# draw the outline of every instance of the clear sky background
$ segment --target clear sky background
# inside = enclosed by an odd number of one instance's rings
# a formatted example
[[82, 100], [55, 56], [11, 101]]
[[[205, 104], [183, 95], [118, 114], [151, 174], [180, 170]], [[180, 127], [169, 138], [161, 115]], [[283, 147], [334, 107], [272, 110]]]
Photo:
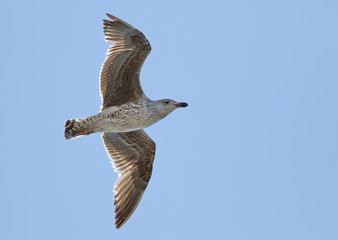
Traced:
[[[5, 0], [0, 3], [1, 50], [0, 93], [1, 118], [0, 185], [0, 239], [7, 240], [27, 239], [50, 240], [167, 239], [289, 240], [338, 239], [338, 113], [338, 1], [281, 1], [135, 1], [50, 1], [46, 0], [14, 1]], [[150, 99], [170, 98], [189, 103], [189, 108], [180, 109], [145, 131], [158, 143], [152, 178], [140, 204], [131, 219], [119, 230], [114, 229], [113, 184], [117, 176], [111, 167], [98, 133], [66, 142], [63, 137], [65, 119], [89, 116], [98, 112], [100, 104], [98, 75], [108, 45], [103, 41], [102, 22], [106, 12], [116, 15], [141, 30], [152, 44], [152, 51], [145, 63], [141, 75], [143, 88]]]

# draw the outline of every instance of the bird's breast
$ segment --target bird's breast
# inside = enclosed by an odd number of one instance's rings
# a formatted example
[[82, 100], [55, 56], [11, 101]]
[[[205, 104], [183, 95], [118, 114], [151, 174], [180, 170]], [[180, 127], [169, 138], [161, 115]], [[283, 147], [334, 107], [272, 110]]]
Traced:
[[99, 132], [126, 132], [130, 131], [139, 130], [147, 127], [160, 120], [157, 115], [155, 110], [143, 105], [131, 104], [127, 104], [123, 106], [114, 106], [106, 109], [99, 113], [97, 118], [98, 120], [95, 125], [95, 130]]

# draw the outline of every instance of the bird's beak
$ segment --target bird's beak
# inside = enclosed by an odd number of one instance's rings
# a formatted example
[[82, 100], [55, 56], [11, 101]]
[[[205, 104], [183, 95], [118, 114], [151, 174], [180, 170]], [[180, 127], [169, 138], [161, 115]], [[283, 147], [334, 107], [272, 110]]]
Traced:
[[178, 103], [174, 106], [179, 107], [187, 107], [188, 105], [188, 104], [184, 102], [179, 102], [181, 103]]

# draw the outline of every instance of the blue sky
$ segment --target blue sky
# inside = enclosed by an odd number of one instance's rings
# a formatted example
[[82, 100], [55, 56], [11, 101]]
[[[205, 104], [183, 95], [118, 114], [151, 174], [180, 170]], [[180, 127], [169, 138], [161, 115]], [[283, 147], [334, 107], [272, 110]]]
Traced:
[[[1, 117], [0, 186], [1, 190], [0, 207], [0, 239], [83, 239], [195, 239], [268, 240], [338, 239], [338, 173], [338, 116], [337, 112], [338, 94], [338, 1], [332, 1], [114, 1], [5, 1], [1, 3], [0, 26], [2, 31], [1, 44], [0, 99]], [[63, 137], [63, 126], [66, 119], [84, 117], [97, 113], [100, 106], [98, 75], [108, 45], [103, 41], [102, 22], [106, 12], [117, 16], [141, 30], [152, 44], [152, 50], [143, 67], [141, 77], [143, 88], [151, 99], [169, 98], [190, 103], [188, 108], [180, 109], [145, 131], [158, 143], [152, 179], [134, 215], [120, 230], [115, 230], [112, 187], [117, 175], [111, 167], [99, 135], [95, 134], [66, 142]]]

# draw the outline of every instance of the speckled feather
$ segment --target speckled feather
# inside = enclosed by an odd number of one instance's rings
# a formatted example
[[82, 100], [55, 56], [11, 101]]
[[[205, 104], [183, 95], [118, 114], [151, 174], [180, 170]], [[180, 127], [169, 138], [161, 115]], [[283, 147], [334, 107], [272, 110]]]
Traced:
[[136, 101], [144, 95], [140, 83], [139, 77], [141, 68], [147, 56], [151, 52], [151, 47], [148, 41], [141, 32], [123, 21], [107, 13], [111, 20], [112, 21], [104, 20], [104, 29], [105, 41], [114, 44], [108, 49], [106, 59], [101, 68], [100, 77], [100, 86], [102, 102], [101, 111], [108, 107], [122, 104], [128, 102], [132, 102]]
[[111, 132], [102, 134], [102, 138], [115, 170], [119, 172], [119, 179], [115, 182], [114, 189], [114, 199], [115, 197], [114, 205], [116, 206], [115, 211], [116, 227], [119, 228], [128, 220], [136, 208], [151, 177], [153, 163], [155, 152], [155, 144], [147, 135], [143, 130], [124, 133], [113, 133]]
[[107, 13], [107, 16], [112, 20], [103, 20], [105, 40], [113, 45], [108, 49], [106, 59], [101, 68], [100, 77], [100, 90], [102, 102], [101, 111], [97, 114], [88, 118], [66, 120], [64, 136], [67, 140], [96, 132], [103, 132], [102, 137], [104, 145], [114, 167], [119, 173], [119, 177], [114, 186], [115, 210], [116, 215], [115, 220], [116, 228], [120, 228], [130, 217], [136, 208], [146, 188], [151, 176], [155, 152], [155, 142], [142, 130], [160, 120], [179, 107], [186, 107], [187, 103], [178, 103], [173, 100], [167, 99], [152, 101], [143, 93], [139, 79], [140, 71], [144, 61], [151, 49], [149, 42], [141, 32], [125, 22]]

